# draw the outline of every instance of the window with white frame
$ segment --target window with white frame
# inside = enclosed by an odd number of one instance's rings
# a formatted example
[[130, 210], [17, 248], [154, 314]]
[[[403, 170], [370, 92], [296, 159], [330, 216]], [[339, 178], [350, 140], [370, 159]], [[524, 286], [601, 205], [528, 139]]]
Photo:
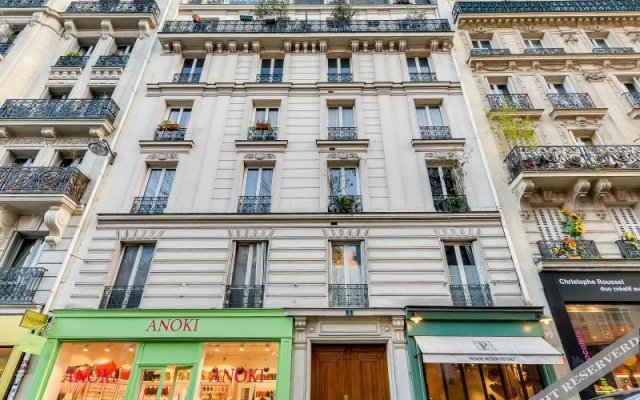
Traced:
[[57, 151], [53, 163], [54, 166], [65, 167], [79, 167], [82, 162], [85, 152], [83, 151], [79, 152], [71, 151]]
[[328, 58], [328, 81], [351, 81], [352, 77], [351, 64], [351, 60], [348, 58]]
[[205, 59], [201, 58], [186, 58], [183, 63], [180, 74], [184, 77], [193, 77], [197, 81], [202, 73], [203, 68]]
[[278, 127], [279, 111], [279, 107], [256, 107], [254, 114], [254, 124], [258, 125], [261, 123], [268, 124], [270, 128]]
[[332, 106], [328, 108], [329, 114], [329, 128], [350, 128], [355, 127], [355, 114], [353, 106]]
[[491, 295], [480, 270], [475, 260], [472, 243], [445, 243], [444, 248], [451, 291], [454, 305], [466, 305], [483, 306], [492, 305]]
[[472, 40], [471, 42], [474, 49], [493, 49], [492, 45], [491, 40], [487, 39], [479, 39], [475, 40]]
[[149, 172], [145, 189], [143, 193], [143, 197], [162, 197], [164, 198], [169, 197], [176, 170], [175, 168], [151, 168]]
[[590, 38], [592, 45], [596, 48], [609, 48], [609, 46], [608, 41], [604, 38]]
[[237, 242], [235, 247], [235, 251], [230, 282], [226, 289], [225, 302], [225, 307], [230, 308], [258, 308], [262, 306], [266, 271], [267, 267], [267, 250], [268, 246], [267, 242], [257, 242], [253, 243]]
[[564, 219], [558, 208], [554, 207], [538, 207], [533, 209], [538, 229], [544, 240], [560, 240], [565, 236], [562, 227], [563, 227]]
[[191, 108], [179, 107], [171, 107], [168, 112], [167, 119], [173, 123], [178, 124], [181, 129], [185, 129], [188, 124], [192, 110]]
[[260, 73], [262, 75], [277, 75], [281, 76], [283, 74], [283, 70], [284, 60], [282, 59], [270, 58], [266, 58], [261, 60], [261, 64]]
[[264, 197], [266, 196], [270, 197], [272, 192], [273, 168], [269, 167], [265, 168], [261, 167], [250, 167], [245, 170], [245, 179], [244, 196], [255, 197], [260, 196]]
[[509, 95], [513, 92], [515, 92], [513, 89], [511, 84], [509, 80], [507, 78], [507, 81], [499, 83], [489, 83], [491, 94], [502, 95]]
[[544, 48], [544, 46], [541, 39], [524, 39], [524, 41], [526, 48], [531, 49], [539, 49]]
[[37, 156], [37, 152], [32, 152], [26, 153], [22, 152], [20, 153], [8, 152], [8, 162], [9, 166], [16, 167], [30, 167], [34, 161]]
[[121, 56], [129, 55], [133, 49], [133, 45], [130, 45], [121, 44], [117, 45], [115, 51], [114, 50], [114, 55]]
[[640, 238], [640, 220], [632, 207], [609, 207], [609, 213], [611, 218], [615, 225], [618, 232], [621, 236], [625, 234], [625, 232], [629, 232], [635, 236]]
[[571, 130], [573, 136], [577, 145], [582, 146], [593, 146], [597, 144], [597, 135], [595, 131], [591, 130]]
[[333, 167], [329, 169], [329, 185], [331, 196], [356, 196], [360, 194], [358, 167], [348, 167]]
[[7, 268], [33, 268], [37, 267], [41, 255], [44, 249], [45, 242], [43, 238], [39, 237], [32, 237], [26, 236], [20, 233], [16, 233], [4, 261], [3, 266]]
[[640, 93], [640, 81], [638, 77], [634, 77], [629, 81], [622, 82], [627, 92], [634, 94]]
[[126, 309], [139, 307], [147, 280], [155, 250], [155, 244], [144, 243], [146, 244], [128, 244], [124, 246], [121, 261], [112, 287], [106, 287], [100, 307], [109, 309], [118, 308]]
[[432, 74], [432, 70], [428, 58], [424, 57], [407, 57], [407, 62], [409, 73], [410, 80], [415, 81], [430, 81], [434, 80]]
[[429, 166], [427, 169], [432, 198], [435, 210], [439, 212], [463, 212], [468, 211], [468, 205], [460, 182], [459, 171], [456, 166]]
[[86, 45], [80, 45], [77, 51], [77, 53], [81, 55], [82, 56], [90, 56], [92, 53], [94, 49], [95, 45], [93, 44], [88, 44]]
[[335, 285], [358, 285], [367, 284], [366, 276], [362, 260], [361, 242], [331, 242], [331, 261], [330, 284]]
[[442, 110], [440, 105], [416, 105], [416, 110], [418, 121], [420, 127], [424, 127], [445, 126]]
[[547, 81], [548, 88], [550, 93], [558, 94], [562, 94], [575, 93], [575, 90], [570, 80], [566, 77], [559, 81]]

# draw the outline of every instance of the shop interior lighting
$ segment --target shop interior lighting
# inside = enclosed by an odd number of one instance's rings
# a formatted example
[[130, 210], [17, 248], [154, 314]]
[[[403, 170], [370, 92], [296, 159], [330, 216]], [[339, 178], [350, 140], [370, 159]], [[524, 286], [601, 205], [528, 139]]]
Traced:
[[89, 350], [88, 345], [84, 345], [83, 350], [83, 352], [88, 352]]
[[219, 344], [216, 344], [214, 350], [214, 351], [219, 352], [220, 350]]
[[244, 350], [245, 352], [244, 344], [240, 344], [239, 351], [243, 352]]
[[270, 351], [270, 347], [269, 344], [266, 344], [265, 346], [265, 350], [266, 352]]
[[132, 346], [130, 346], [128, 350], [130, 351], [128, 352], [133, 352], [134, 351], [134, 347]]
[[553, 318], [545, 315], [539, 320], [546, 325], [550, 325], [553, 320]]
[[111, 352], [111, 350], [109, 346], [106, 346], [104, 350], [106, 352]]
[[412, 312], [410, 319], [413, 322], [417, 324], [423, 320], [424, 319], [415, 312]]

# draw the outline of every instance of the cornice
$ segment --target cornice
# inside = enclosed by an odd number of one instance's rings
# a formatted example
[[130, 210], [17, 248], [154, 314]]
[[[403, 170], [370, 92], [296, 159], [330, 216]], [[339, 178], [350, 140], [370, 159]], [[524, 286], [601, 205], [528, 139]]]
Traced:
[[627, 11], [625, 12], [609, 13], [601, 12], [597, 13], [593, 12], [579, 13], [530, 13], [496, 14], [490, 13], [484, 14], [460, 15], [458, 19], [458, 29], [497, 28], [515, 28], [519, 29], [528, 28], [535, 31], [541, 31], [547, 28], [557, 28], [562, 27], [583, 28], [591, 31], [597, 27], [601, 28], [620, 27], [636, 27], [640, 26], [640, 12], [636, 11]]
[[603, 54], [601, 53], [563, 53], [565, 54], [549, 55], [513, 54], [504, 55], [470, 56], [468, 62], [471, 69], [477, 72], [483, 71], [490, 72], [519, 71], [539, 70], [542, 71], [579, 71], [584, 66], [617, 70], [633, 70], [640, 69], [640, 53]]

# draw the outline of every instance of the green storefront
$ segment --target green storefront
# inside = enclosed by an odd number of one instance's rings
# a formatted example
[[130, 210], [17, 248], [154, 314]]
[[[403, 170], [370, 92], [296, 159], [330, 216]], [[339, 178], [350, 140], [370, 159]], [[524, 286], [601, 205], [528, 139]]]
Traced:
[[542, 308], [429, 308], [409, 307], [406, 314], [407, 343], [414, 400], [473, 400], [480, 399], [505, 400], [526, 400], [556, 380], [552, 364], [560, 364], [564, 362], [561, 354], [544, 340], [544, 332], [540, 320]]
[[283, 310], [231, 310], [60, 310], [54, 312], [55, 321], [35, 371], [35, 375], [26, 398], [37, 400], [239, 400], [245, 399], [290, 400], [293, 321]]

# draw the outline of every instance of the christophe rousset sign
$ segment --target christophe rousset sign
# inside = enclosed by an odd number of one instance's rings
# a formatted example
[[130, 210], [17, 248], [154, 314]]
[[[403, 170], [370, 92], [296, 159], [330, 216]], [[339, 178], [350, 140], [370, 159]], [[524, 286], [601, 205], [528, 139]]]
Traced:
[[554, 280], [562, 298], [565, 301], [594, 301], [637, 302], [640, 297], [640, 273], [624, 273], [620, 272], [616, 273], [603, 272], [601, 273], [553, 273]]

